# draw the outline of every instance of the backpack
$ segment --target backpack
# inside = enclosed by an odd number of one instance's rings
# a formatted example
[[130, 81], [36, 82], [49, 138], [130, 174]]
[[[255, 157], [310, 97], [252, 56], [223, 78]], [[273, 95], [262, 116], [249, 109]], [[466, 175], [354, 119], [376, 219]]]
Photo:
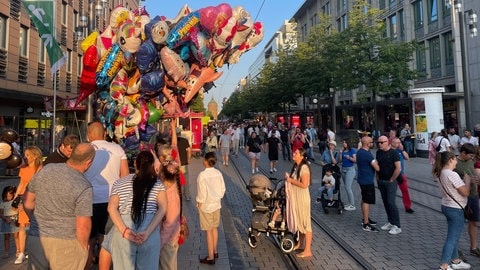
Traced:
[[442, 137], [438, 145], [438, 147], [437, 145], [435, 149], [437, 153], [438, 152], [441, 150], [441, 146], [442, 140], [445, 138]]

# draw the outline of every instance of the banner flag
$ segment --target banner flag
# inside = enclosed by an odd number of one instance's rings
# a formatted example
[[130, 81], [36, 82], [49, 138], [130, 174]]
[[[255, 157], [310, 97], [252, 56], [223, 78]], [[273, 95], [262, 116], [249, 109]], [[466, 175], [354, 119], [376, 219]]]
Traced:
[[41, 1], [31, 0], [23, 0], [24, 7], [27, 11], [32, 22], [38, 30], [40, 36], [47, 51], [51, 66], [51, 73], [54, 74], [66, 63], [66, 55], [63, 53], [61, 48], [53, 34], [55, 30], [55, 23], [52, 16], [54, 13], [54, 0], [45, 0]]

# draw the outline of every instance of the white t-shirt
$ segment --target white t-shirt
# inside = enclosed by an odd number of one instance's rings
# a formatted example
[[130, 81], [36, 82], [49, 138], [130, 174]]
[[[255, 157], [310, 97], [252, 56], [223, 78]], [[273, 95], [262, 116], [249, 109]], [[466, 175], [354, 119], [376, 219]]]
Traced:
[[[467, 203], [467, 197], [462, 196], [458, 193], [457, 188], [466, 185], [457, 173], [451, 170], [445, 169], [441, 171], [439, 182], [440, 188], [443, 195], [442, 200], [442, 205], [449, 207], [456, 208], [461, 208], [459, 202], [464, 208]], [[447, 192], [458, 202], [456, 202], [445, 192]]]
[[121, 161], [127, 159], [124, 151], [120, 145], [102, 140], [96, 140], [92, 142], [96, 150], [94, 159], [91, 166], [84, 174], [85, 178], [92, 184], [93, 190], [93, 204], [104, 203], [108, 203], [111, 189], [114, 182], [120, 178], [120, 171]]
[[442, 136], [437, 136], [434, 144], [436, 148], [439, 144], [441, 144], [441, 148], [439, 152], [443, 152], [447, 151], [450, 147], [451, 145], [448, 139]]

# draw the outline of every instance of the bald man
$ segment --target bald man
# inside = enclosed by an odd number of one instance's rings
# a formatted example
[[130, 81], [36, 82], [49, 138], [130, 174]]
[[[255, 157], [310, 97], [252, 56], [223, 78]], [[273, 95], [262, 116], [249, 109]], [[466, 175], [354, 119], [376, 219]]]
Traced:
[[109, 217], [107, 209], [111, 187], [116, 180], [129, 174], [128, 161], [125, 153], [121, 146], [115, 143], [109, 142], [105, 140], [106, 136], [106, 132], [102, 123], [98, 122], [93, 122], [88, 125], [87, 130], [87, 139], [96, 149], [95, 157], [92, 164], [89, 169], [85, 172], [85, 176], [92, 185], [93, 189], [93, 205], [92, 228], [90, 236], [90, 257], [87, 262], [87, 266], [92, 263], [93, 249], [96, 243], [101, 244], [106, 233], [106, 225]]
[[358, 172], [357, 180], [360, 186], [362, 198], [361, 206], [362, 212], [362, 230], [370, 232], [378, 232], [378, 229], [373, 226], [376, 225], [376, 222], [370, 219], [369, 216], [370, 204], [375, 204], [375, 185], [374, 187], [375, 172], [379, 170], [378, 164], [374, 157], [370, 151], [373, 146], [373, 139], [368, 136], [364, 136], [361, 140], [362, 146], [357, 152], [356, 157]]
[[377, 175], [377, 181], [386, 213], [388, 218], [388, 222], [380, 228], [389, 232], [389, 234], [395, 235], [401, 233], [399, 212], [396, 203], [396, 195], [398, 186], [397, 179], [401, 172], [401, 164], [399, 156], [395, 149], [391, 149], [387, 136], [381, 136], [378, 140], [379, 148], [376, 154], [376, 158], [378, 162], [379, 168]]

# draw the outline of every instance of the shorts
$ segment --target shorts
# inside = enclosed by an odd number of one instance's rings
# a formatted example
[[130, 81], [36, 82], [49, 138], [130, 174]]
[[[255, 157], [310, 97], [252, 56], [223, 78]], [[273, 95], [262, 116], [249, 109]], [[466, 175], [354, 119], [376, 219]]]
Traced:
[[479, 204], [479, 197], [477, 196], [473, 197], [468, 197], [467, 205], [469, 205], [472, 211], [472, 217], [469, 219], [467, 220], [476, 222], [479, 221], [479, 217], [480, 213], [479, 214], [480, 209]]
[[255, 159], [259, 160], [260, 158], [261, 152], [256, 153], [252, 152], [250, 152], [249, 151], [248, 156], [250, 159]]
[[226, 147], [221, 147], [221, 154], [224, 155], [228, 155], [230, 151], [230, 148]]
[[100, 203], [96, 204], [93, 204], [92, 228], [91, 230], [90, 239], [97, 237], [99, 233], [100, 234], [105, 235], [106, 233], [106, 225], [109, 217], [108, 210], [108, 203]]
[[362, 202], [369, 204], [375, 204], [375, 188], [374, 184], [370, 184], [366, 185], [360, 185], [362, 198]]
[[200, 226], [201, 230], [205, 230], [204, 231], [219, 227], [220, 221], [220, 209], [217, 210], [211, 213], [206, 213], [202, 211], [199, 211], [199, 218]]

